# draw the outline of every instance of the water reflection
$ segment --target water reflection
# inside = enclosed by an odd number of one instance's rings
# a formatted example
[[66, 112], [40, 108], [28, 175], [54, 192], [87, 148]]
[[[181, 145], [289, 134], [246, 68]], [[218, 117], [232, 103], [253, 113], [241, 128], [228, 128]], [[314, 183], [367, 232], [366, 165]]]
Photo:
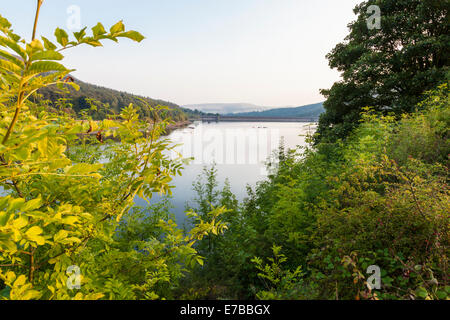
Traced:
[[[175, 177], [172, 183], [174, 187], [171, 202], [174, 206], [173, 211], [178, 223], [182, 224], [185, 217], [184, 211], [187, 201], [192, 200], [195, 196], [191, 185], [201, 173], [204, 167], [216, 163], [219, 186], [220, 188], [228, 177], [232, 191], [239, 201], [246, 197], [246, 185], [255, 186], [257, 182], [265, 179], [267, 175], [265, 162], [272, 152], [278, 149], [281, 139], [287, 149], [305, 145], [306, 134], [314, 132], [316, 125], [312, 123], [292, 123], [272, 122], [268, 123], [242, 122], [220, 122], [218, 123], [196, 123], [186, 128], [172, 132], [169, 137], [175, 144], [182, 144], [175, 150], [185, 158], [194, 157], [192, 162], [184, 168], [182, 177]], [[136, 205], [148, 206], [143, 199], [135, 198]], [[159, 195], [155, 195], [151, 202], [162, 200]], [[174, 158], [178, 155], [173, 153]]]

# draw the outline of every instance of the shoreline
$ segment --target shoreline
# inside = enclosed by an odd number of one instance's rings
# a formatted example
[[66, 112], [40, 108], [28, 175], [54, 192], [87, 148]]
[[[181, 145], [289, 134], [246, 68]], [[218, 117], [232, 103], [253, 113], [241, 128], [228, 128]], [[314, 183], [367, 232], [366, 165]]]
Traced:
[[186, 121], [181, 121], [173, 123], [174, 124], [169, 124], [166, 128], [165, 132], [160, 136], [166, 136], [170, 135], [173, 131], [184, 128], [188, 126], [194, 122], [190, 120], [184, 120]]
[[[194, 122], [190, 120], [186, 120], [184, 121], [179, 121], [168, 125], [165, 130], [161, 135], [162, 136], [169, 136], [173, 131], [184, 128], [188, 126]], [[117, 137], [112, 136], [114, 135], [110, 135], [108, 136], [102, 136], [103, 141], [112, 140], [118, 142], [121, 140]], [[96, 137], [99, 132], [100, 131], [93, 131], [89, 133], [88, 133], [77, 134], [80, 138], [84, 136], [92, 136]]]

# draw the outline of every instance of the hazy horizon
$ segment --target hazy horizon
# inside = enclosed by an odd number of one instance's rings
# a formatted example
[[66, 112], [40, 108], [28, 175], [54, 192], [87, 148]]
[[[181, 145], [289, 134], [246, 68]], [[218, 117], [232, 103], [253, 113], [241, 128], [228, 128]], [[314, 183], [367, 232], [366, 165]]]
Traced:
[[[101, 86], [172, 102], [181, 106], [210, 103], [246, 103], [274, 108], [309, 105], [325, 100], [318, 90], [328, 88], [340, 78], [339, 73], [329, 68], [325, 55], [338, 43], [342, 41], [348, 32], [347, 24], [356, 19], [352, 10], [359, 0], [321, 0], [314, 2], [299, 0], [231, 0], [214, 2], [202, 0], [133, 1], [133, 5], [121, 1], [45, 0], [37, 33], [53, 39], [53, 31], [58, 26], [67, 30], [68, 22], [73, 23], [74, 11], [67, 11], [73, 4], [79, 8], [81, 26], [93, 27], [100, 20], [107, 28], [122, 18], [127, 28], [141, 32], [147, 38], [139, 45], [126, 39], [117, 44], [108, 41], [103, 48], [80, 47], [66, 53], [66, 66], [77, 69], [74, 75], [80, 80]], [[2, 4], [2, 15], [12, 23], [15, 31], [29, 40], [31, 32], [36, 0], [21, 0]]]
[[229, 114], [233, 114], [250, 112], [259, 111], [264, 111], [276, 109], [286, 109], [293, 108], [306, 107], [323, 103], [324, 101], [314, 103], [305, 105], [291, 106], [262, 106], [249, 103], [204, 103], [184, 105], [180, 106], [186, 108], [193, 110], [198, 110], [204, 112], [210, 113]]

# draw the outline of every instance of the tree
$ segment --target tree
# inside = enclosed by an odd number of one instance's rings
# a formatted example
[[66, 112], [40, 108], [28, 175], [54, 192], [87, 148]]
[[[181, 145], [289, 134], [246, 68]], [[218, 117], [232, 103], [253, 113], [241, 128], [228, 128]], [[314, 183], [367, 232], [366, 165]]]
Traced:
[[[350, 33], [343, 42], [338, 44], [327, 56], [330, 66], [342, 73], [342, 80], [334, 84], [331, 89], [320, 91], [327, 99], [324, 105], [326, 111], [320, 118], [316, 141], [333, 141], [347, 136], [358, 123], [362, 108], [369, 106], [374, 107], [376, 111], [393, 112], [398, 115], [404, 112], [411, 112], [422, 99], [422, 94], [445, 81], [450, 59], [450, 36], [448, 18], [450, 3], [445, 0], [370, 0], [357, 5], [354, 11], [358, 16], [357, 20], [349, 25]], [[371, 14], [370, 5], [377, 5], [381, 10], [381, 29], [369, 28], [367, 22]]]

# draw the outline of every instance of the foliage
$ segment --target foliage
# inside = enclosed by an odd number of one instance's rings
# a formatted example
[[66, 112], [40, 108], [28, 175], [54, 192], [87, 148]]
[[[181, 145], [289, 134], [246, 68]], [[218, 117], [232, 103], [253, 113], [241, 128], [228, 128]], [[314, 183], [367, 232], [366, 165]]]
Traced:
[[226, 227], [220, 236], [212, 234], [206, 237], [197, 243], [195, 247], [201, 255], [205, 257], [205, 265], [195, 268], [193, 273], [188, 276], [182, 287], [192, 289], [187, 298], [208, 298], [229, 297], [233, 294], [228, 291], [241, 284], [241, 280], [235, 277], [241, 274], [235, 271], [241, 268], [248, 268], [250, 256], [243, 256], [239, 255], [239, 251], [241, 245], [251, 243], [244, 225], [238, 222], [243, 220], [240, 214], [239, 205], [234, 194], [231, 191], [231, 187], [227, 179], [221, 189], [217, 180], [217, 170], [215, 164], [210, 167], [204, 167], [203, 172], [193, 184], [193, 188], [197, 195], [192, 202], [187, 204], [187, 209], [198, 212], [198, 216], [191, 220], [194, 224], [198, 218], [208, 221], [208, 211], [213, 207], [221, 207], [226, 209], [221, 216], [221, 220]]
[[[31, 95], [39, 89], [54, 85], [61, 87], [68, 85], [77, 88], [66, 76], [70, 73], [59, 61], [63, 59], [62, 51], [80, 45], [100, 46], [102, 41], [107, 39], [115, 41], [122, 36], [139, 42], [144, 38], [136, 31], [126, 31], [121, 21], [106, 31], [101, 23], [92, 28], [92, 35], [86, 35], [86, 28], [74, 33], [72, 41], [64, 30], [57, 28], [55, 32], [56, 44], [42, 36], [42, 41], [35, 38], [39, 12], [43, 1], [39, 0], [31, 43], [12, 32], [11, 25], [5, 18], [0, 17], [0, 72], [0, 138], [0, 183], [3, 191], [0, 202], [0, 296], [5, 299], [100, 299], [170, 298], [172, 289], [176, 282], [192, 264], [203, 262], [192, 245], [210, 232], [219, 233], [223, 227], [218, 217], [224, 210], [220, 208], [211, 210], [208, 223], [200, 219], [188, 234], [180, 230], [168, 215], [161, 214], [156, 207], [150, 210], [155, 214], [150, 221], [140, 216], [145, 238], [137, 227], [131, 235], [123, 224], [134, 226], [137, 218], [133, 199], [138, 196], [149, 201], [155, 192], [171, 195], [171, 177], [181, 174], [183, 163], [180, 159], [173, 159], [166, 155], [173, 147], [167, 139], [159, 138], [171, 120], [155, 118], [151, 126], [139, 119], [138, 110], [131, 105], [123, 108], [117, 118], [94, 121], [87, 116], [80, 122], [64, 112], [64, 108], [54, 111], [48, 109], [45, 104], [37, 104], [30, 101]], [[81, 288], [76, 290], [67, 285], [69, 266], [78, 266], [81, 271]], [[109, 135], [116, 137], [122, 142], [106, 144], [102, 138]], [[163, 107], [154, 108], [146, 104], [149, 112], [160, 113], [167, 109]], [[97, 131], [95, 138], [86, 134]]]
[[[426, 94], [427, 98], [417, 105], [417, 112], [403, 115], [399, 121], [394, 115], [383, 115], [367, 107], [361, 115], [361, 124], [346, 140], [333, 143], [323, 142], [300, 151], [284, 150], [282, 144], [277, 155], [278, 164], [268, 163], [271, 174], [253, 190], [249, 188], [249, 195], [242, 205], [233, 205], [236, 219], [223, 217], [228, 227], [223, 236], [215, 240], [213, 248], [207, 251], [205, 267], [201, 269], [202, 278], [198, 276], [196, 285], [204, 289], [211, 283], [221, 286], [220, 290], [210, 285], [209, 297], [277, 299], [446, 299], [448, 295], [449, 197], [448, 187], [449, 121], [449, 87], [445, 84]], [[215, 170], [206, 170], [206, 182], [198, 190], [206, 201], [208, 193], [216, 201], [220, 201], [214, 178]], [[372, 289], [369, 285], [368, 267], [375, 265], [381, 268], [381, 290]], [[267, 258], [270, 264], [262, 263]]]
[[[341, 72], [343, 79], [333, 85], [331, 89], [321, 91], [327, 99], [324, 105], [326, 111], [320, 118], [316, 141], [335, 141], [348, 135], [358, 124], [362, 108], [371, 106], [380, 112], [394, 112], [398, 115], [407, 112], [413, 112], [417, 103], [421, 101], [423, 92], [432, 89], [447, 79], [450, 45], [448, 16], [449, 2], [444, 0], [369, 0], [357, 5], [354, 11], [358, 19], [349, 25], [350, 31], [344, 42], [338, 44], [327, 56], [330, 66]], [[381, 29], [367, 27], [368, 9], [372, 5], [378, 5], [381, 11]]]
[[287, 259], [284, 255], [280, 253], [282, 247], [273, 246], [272, 250], [275, 257], [267, 259], [272, 263], [263, 266], [263, 261], [259, 258], [255, 257], [252, 261], [260, 272], [258, 276], [265, 281], [265, 285], [270, 291], [261, 291], [256, 294], [256, 298], [263, 300], [269, 300], [286, 299], [290, 298], [297, 299], [299, 298], [299, 290], [301, 289], [302, 285], [301, 277], [303, 276], [301, 267], [297, 267], [297, 269], [292, 272], [289, 270], [283, 270], [282, 265]]
[[[327, 179], [330, 187], [315, 210], [317, 219], [317, 232], [314, 236], [315, 247], [310, 255], [308, 265], [314, 276], [310, 282], [319, 282], [322, 298], [364, 298], [404, 299], [415, 298], [443, 298], [448, 282], [448, 252], [449, 238], [448, 221], [449, 217], [448, 170], [448, 156], [450, 149], [448, 143], [448, 117], [449, 105], [447, 84], [434, 91], [420, 106], [422, 110], [412, 115], [404, 115], [401, 121], [396, 122], [393, 117], [367, 113], [363, 114], [363, 122], [343, 149], [343, 164], [338, 175], [329, 175]], [[378, 265], [382, 271], [382, 289], [374, 295], [365, 285], [365, 271], [368, 265]], [[342, 267], [346, 257], [354, 257], [354, 270], [348, 274]], [[422, 149], [424, 139], [432, 145], [440, 147], [431, 151], [429, 145]], [[421, 138], [411, 140], [411, 132]]]

